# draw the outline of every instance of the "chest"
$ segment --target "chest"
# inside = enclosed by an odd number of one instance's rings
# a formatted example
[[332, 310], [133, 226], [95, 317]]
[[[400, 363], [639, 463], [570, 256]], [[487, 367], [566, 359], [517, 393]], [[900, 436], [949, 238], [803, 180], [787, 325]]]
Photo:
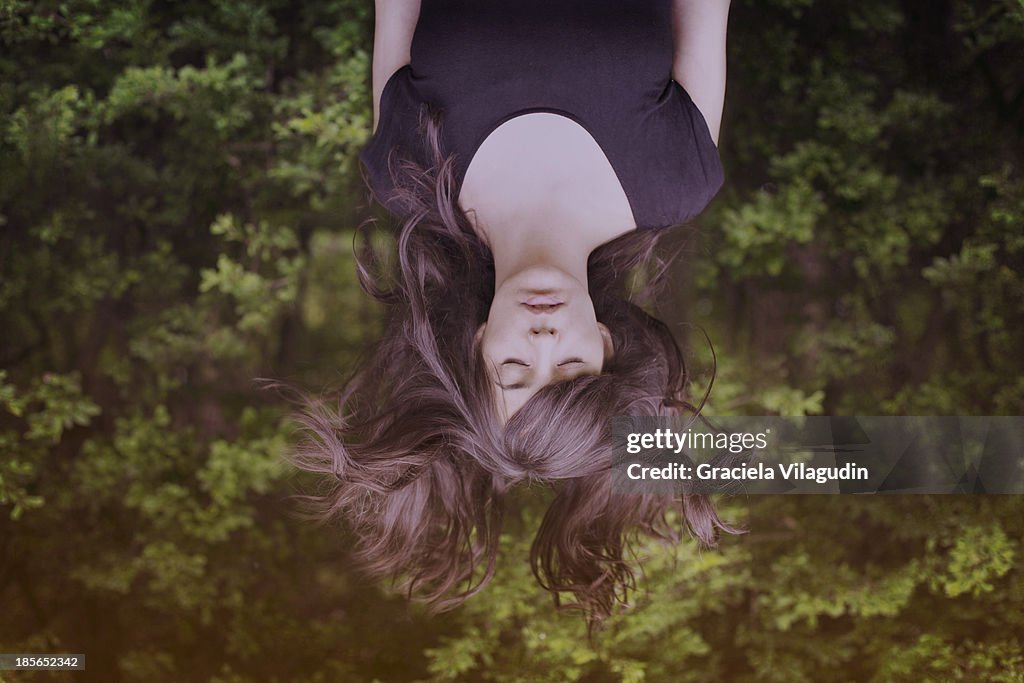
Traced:
[[636, 228], [637, 223], [622, 183], [606, 154], [592, 135], [579, 123], [559, 114], [538, 112], [519, 115], [499, 125], [489, 133], [472, 155], [461, 186], [459, 202], [462, 209], [484, 223], [491, 219], [585, 223], [599, 236], [609, 239]]

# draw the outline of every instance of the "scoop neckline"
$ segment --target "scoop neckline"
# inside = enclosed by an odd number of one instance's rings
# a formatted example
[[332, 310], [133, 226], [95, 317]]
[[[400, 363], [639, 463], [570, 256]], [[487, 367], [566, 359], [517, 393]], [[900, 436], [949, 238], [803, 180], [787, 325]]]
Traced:
[[469, 149], [465, 160], [455, 157], [456, 204], [460, 202], [463, 183], [473, 160], [475, 159], [480, 148], [500, 127], [513, 120], [534, 114], [552, 114], [568, 120], [580, 127], [593, 142], [604, 157], [628, 203], [633, 226], [631, 230], [639, 228], [633, 199], [628, 191], [614, 160], [606, 148], [583, 119], [577, 115], [561, 109], [548, 107], [527, 107], [515, 111], [501, 117], [480, 134]]

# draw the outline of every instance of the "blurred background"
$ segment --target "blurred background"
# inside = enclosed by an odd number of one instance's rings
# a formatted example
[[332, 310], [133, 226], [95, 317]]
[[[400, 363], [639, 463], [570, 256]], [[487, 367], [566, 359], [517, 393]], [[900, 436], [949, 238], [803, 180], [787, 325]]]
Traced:
[[[644, 545], [645, 571], [629, 610], [589, 641], [580, 615], [557, 611], [528, 571], [527, 550], [550, 491], [520, 490], [495, 582], [459, 610], [436, 617], [362, 578], [352, 565], [345, 528], [312, 526], [295, 518], [291, 495], [313, 484], [279, 464], [292, 434], [283, 397], [259, 388], [255, 377], [276, 377], [317, 392], [344, 380], [381, 328], [381, 312], [356, 286], [350, 245], [367, 204], [355, 157], [370, 131], [369, 71], [373, 8], [369, 0], [0, 0], [0, 652], [85, 653], [88, 669], [71, 674], [0, 672], [0, 681], [356, 681], [1024, 681], [1024, 501], [1013, 496], [737, 497], [720, 500], [724, 516], [751, 529], [713, 551]], [[728, 91], [721, 146], [728, 182], [688, 243], [660, 312], [687, 339], [696, 392], [710, 382], [710, 354], [693, 325], [707, 329], [719, 358], [708, 414], [1024, 415], [1024, 4], [1019, 0], [733, 0]]]

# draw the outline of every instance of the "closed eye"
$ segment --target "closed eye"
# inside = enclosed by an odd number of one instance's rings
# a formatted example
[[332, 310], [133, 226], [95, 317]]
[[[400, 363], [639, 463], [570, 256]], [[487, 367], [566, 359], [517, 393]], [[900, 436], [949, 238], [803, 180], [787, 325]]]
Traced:
[[580, 358], [571, 358], [563, 361], [557, 364], [558, 367], [562, 367], [567, 365], [576, 364], [582, 364], [584, 361]]
[[[498, 386], [507, 391], [512, 390], [524, 389], [527, 385], [521, 381], [510, 384], [504, 384], [500, 379], [496, 382]], [[509, 365], [518, 366], [525, 368], [530, 368], [529, 364], [522, 360], [517, 358], [508, 358], [501, 362], [501, 368]], [[521, 374], [516, 371], [511, 371], [515, 374]]]

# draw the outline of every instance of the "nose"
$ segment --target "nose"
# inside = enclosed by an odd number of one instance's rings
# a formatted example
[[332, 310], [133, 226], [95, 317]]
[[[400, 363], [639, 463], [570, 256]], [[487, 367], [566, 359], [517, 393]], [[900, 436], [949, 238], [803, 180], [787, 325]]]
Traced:
[[530, 335], [536, 337], [553, 336], [557, 335], [557, 331], [553, 326], [547, 325], [538, 325], [540, 324], [530, 326]]

